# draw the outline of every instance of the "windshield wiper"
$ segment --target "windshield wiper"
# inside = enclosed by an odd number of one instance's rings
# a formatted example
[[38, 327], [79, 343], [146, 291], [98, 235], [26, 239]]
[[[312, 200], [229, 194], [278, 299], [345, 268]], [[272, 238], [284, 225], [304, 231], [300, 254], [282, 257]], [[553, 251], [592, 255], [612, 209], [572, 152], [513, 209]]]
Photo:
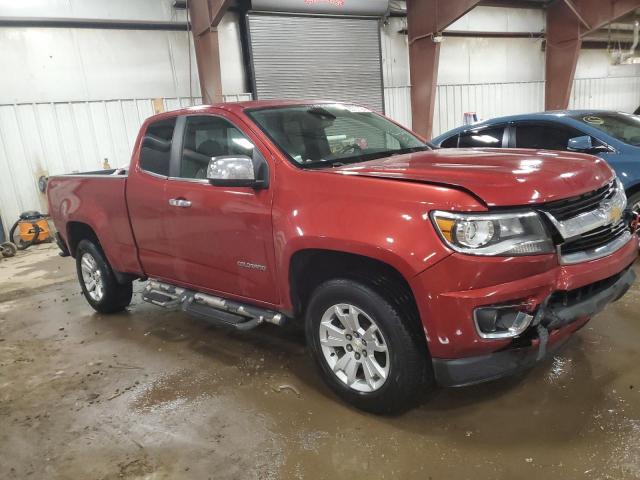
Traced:
[[430, 146], [426, 145], [424, 146], [414, 147], [397, 150], [389, 150], [378, 152], [372, 152], [354, 156], [331, 160], [317, 160], [301, 164], [302, 168], [312, 168], [342, 166], [349, 164], [359, 163], [382, 158], [428, 150], [430, 150]]

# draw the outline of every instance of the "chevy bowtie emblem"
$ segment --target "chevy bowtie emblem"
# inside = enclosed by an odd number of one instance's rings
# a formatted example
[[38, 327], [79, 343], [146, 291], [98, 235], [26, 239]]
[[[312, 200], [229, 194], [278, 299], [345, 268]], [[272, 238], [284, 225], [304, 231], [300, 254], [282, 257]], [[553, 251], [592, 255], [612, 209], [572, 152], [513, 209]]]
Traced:
[[615, 206], [609, 211], [609, 220], [612, 222], [617, 222], [622, 216], [622, 211], [619, 207]]

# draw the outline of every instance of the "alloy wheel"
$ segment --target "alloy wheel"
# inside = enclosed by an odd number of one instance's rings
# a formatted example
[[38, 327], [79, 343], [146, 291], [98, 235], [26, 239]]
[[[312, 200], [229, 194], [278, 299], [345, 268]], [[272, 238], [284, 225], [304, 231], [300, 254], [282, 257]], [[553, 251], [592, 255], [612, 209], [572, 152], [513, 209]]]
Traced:
[[376, 323], [367, 313], [352, 304], [336, 304], [327, 309], [323, 315], [319, 327], [320, 344], [324, 359], [335, 376], [343, 383], [354, 390], [367, 393], [374, 392], [382, 387], [388, 377], [390, 366], [390, 352], [384, 336]]
[[81, 259], [81, 269], [84, 285], [90, 297], [97, 302], [101, 301], [104, 295], [104, 284], [102, 274], [94, 257], [89, 253], [84, 253]]

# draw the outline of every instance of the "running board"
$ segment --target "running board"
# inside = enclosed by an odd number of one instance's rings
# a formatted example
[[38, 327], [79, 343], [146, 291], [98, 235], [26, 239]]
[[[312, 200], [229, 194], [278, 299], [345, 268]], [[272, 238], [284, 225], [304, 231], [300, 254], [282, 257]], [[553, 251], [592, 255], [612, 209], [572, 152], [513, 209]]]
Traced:
[[150, 280], [142, 294], [143, 300], [158, 306], [170, 308], [181, 303], [185, 300], [184, 296], [187, 294], [187, 290], [157, 281]]
[[284, 324], [286, 318], [280, 313], [199, 292], [192, 291], [154, 280], [150, 280], [142, 294], [142, 299], [155, 305], [169, 308], [180, 305], [183, 311], [217, 325], [229, 326], [241, 330], [249, 330], [265, 322], [280, 326]]

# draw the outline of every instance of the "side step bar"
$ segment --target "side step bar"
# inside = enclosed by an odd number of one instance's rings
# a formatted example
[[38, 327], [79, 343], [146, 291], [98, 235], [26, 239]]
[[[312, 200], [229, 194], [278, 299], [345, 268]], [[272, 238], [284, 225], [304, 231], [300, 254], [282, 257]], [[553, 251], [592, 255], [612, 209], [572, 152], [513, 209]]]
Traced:
[[284, 315], [280, 313], [199, 292], [192, 291], [154, 280], [150, 280], [142, 294], [142, 299], [155, 305], [169, 308], [180, 305], [183, 311], [218, 325], [230, 326], [240, 330], [249, 330], [265, 322], [274, 324], [279, 326], [283, 325], [286, 319]]

